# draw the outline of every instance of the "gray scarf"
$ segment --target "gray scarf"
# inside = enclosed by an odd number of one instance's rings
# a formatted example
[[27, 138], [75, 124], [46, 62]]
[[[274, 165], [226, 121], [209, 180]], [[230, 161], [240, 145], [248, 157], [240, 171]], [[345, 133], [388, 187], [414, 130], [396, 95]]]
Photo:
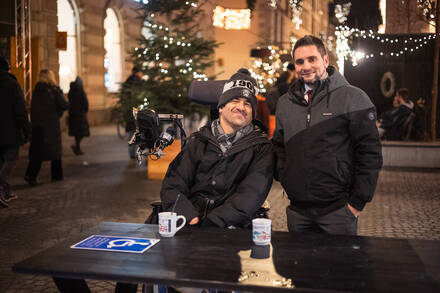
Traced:
[[212, 122], [211, 127], [212, 133], [219, 143], [221, 149], [224, 154], [228, 149], [229, 149], [233, 146], [232, 145], [240, 139], [249, 134], [254, 130], [252, 123], [251, 123], [235, 132], [230, 134], [226, 134], [221, 126], [219, 122], [219, 119], [217, 119]]

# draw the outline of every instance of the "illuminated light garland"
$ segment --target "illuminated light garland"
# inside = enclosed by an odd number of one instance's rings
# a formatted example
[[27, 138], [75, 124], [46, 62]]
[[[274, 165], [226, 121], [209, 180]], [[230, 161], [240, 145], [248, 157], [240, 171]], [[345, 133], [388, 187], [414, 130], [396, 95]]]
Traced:
[[[149, 4], [149, 0], [132, 0], [135, 2], [141, 3], [146, 5]], [[188, 5], [192, 6], [193, 7], [197, 7], [197, 3], [188, 1], [186, 1], [185, 4]]]
[[350, 2], [342, 4], [336, 4], [334, 10], [334, 12], [335, 16], [340, 24], [344, 23], [347, 19], [348, 14], [349, 15], [352, 3]]
[[417, 5], [422, 11], [422, 13], [428, 21], [430, 21], [434, 20], [435, 16], [435, 1], [431, 0], [417, 0]]
[[[175, 43], [178, 46], [186, 47], [185, 46], [191, 47], [191, 43], [187, 42], [188, 43], [184, 43], [185, 37], [181, 37], [179, 41], [175, 42], [175, 38], [169, 35], [162, 38], [165, 41], [169, 42], [163, 46], [165, 49], [170, 47], [168, 46]], [[169, 28], [161, 25], [153, 24], [145, 21], [144, 25], [152, 29], [164, 31], [170, 35]], [[183, 74], [186, 74], [193, 71], [192, 65], [190, 64], [194, 61], [190, 58], [187, 62], [183, 62], [187, 68], [185, 69], [180, 69], [179, 72]], [[141, 57], [147, 54], [149, 49], [147, 48], [141, 48], [135, 47], [135, 52], [142, 51], [136, 56]], [[193, 78], [199, 80], [208, 80], [205, 74], [198, 74], [197, 72], [193, 72]], [[164, 64], [160, 62], [158, 65], [161, 69], [159, 71], [165, 75], [169, 73], [168, 69], [163, 68]], [[160, 54], [156, 53], [154, 56], [155, 61], [160, 61]], [[145, 67], [149, 64], [144, 64]]]
[[[276, 74], [280, 69], [286, 70], [288, 62], [282, 64], [280, 57], [281, 54], [285, 54], [288, 52], [284, 50], [280, 50], [275, 46], [269, 46], [266, 48], [270, 50], [271, 55], [267, 57], [262, 59], [263, 58], [253, 58], [252, 64], [252, 68], [249, 68], [252, 77], [256, 79], [258, 86], [260, 92], [263, 93], [267, 92], [266, 87], [272, 87], [275, 82], [277, 78]], [[270, 62], [267, 62], [266, 58], [269, 59]], [[259, 46], [257, 49], [261, 49]]]
[[228, 9], [221, 6], [216, 6], [213, 12], [213, 25], [216, 27], [223, 28], [227, 30], [244, 30], [250, 28], [251, 18], [250, 20], [251, 13], [250, 9]]
[[270, 7], [275, 9], [277, 6], [277, 0], [268, 0], [268, 3]]
[[[350, 28], [346, 26], [342, 27], [338, 26], [335, 32], [336, 38], [336, 55], [339, 57], [337, 62], [340, 69], [343, 68], [344, 60], [351, 60], [353, 66], [358, 65], [361, 60], [367, 59], [371, 59], [376, 56], [372, 53], [367, 53], [360, 51], [352, 50], [349, 45], [349, 39], [353, 37], [364, 38], [364, 39], [368, 38], [383, 43], [398, 44], [402, 44], [403, 48], [397, 49], [391, 52], [380, 51], [379, 56], [401, 57], [407, 53], [411, 53], [422, 48], [423, 47], [428, 44], [428, 41], [435, 39], [435, 34], [431, 34], [427, 36], [416, 38], [412, 37], [404, 38], [395, 38], [383, 36], [375, 34], [371, 30], [367, 32], [357, 29]], [[408, 46], [412, 43], [412, 47]]]
[[300, 26], [302, 23], [301, 15], [302, 11], [302, 0], [289, 0], [289, 4], [291, 8], [292, 12], [292, 23], [294, 23], [296, 27], [297, 31], [300, 27]]

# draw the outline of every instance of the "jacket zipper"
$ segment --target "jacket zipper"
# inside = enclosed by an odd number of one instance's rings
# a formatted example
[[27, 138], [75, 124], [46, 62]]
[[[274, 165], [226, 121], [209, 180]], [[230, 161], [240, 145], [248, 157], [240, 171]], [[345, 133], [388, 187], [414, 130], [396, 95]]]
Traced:
[[211, 205], [212, 205], [216, 202], [215, 201], [211, 199], [205, 198], [205, 207], [204, 211], [203, 218], [206, 218]]
[[306, 121], [306, 127], [309, 128], [310, 123], [311, 119], [311, 116], [310, 109], [307, 110]]

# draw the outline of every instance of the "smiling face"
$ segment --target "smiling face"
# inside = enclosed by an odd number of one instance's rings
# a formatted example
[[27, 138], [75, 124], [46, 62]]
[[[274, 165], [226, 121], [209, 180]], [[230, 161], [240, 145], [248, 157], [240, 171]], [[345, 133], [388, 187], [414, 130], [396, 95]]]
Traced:
[[247, 99], [243, 98], [235, 98], [230, 101], [223, 107], [219, 109], [220, 124], [223, 129], [227, 134], [232, 133], [244, 127], [251, 123], [252, 119], [252, 105]]
[[312, 87], [316, 81], [323, 79], [327, 76], [326, 70], [329, 64], [329, 58], [327, 54], [322, 56], [315, 45], [299, 46], [294, 52], [294, 56], [295, 68], [299, 78], [303, 80], [307, 84]]

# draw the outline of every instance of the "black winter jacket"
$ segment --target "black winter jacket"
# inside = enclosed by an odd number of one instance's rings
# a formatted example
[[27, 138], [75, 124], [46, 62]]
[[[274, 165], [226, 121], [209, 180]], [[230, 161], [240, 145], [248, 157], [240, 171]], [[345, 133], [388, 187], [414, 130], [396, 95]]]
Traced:
[[32, 132], [31, 145], [29, 151], [30, 160], [51, 160], [60, 159], [62, 154], [60, 119], [64, 111], [69, 107], [60, 88], [46, 83], [38, 82], [33, 93], [31, 105], [31, 118]]
[[206, 125], [198, 132], [191, 135], [185, 147], [172, 162], [169, 167], [162, 186], [161, 195], [164, 210], [171, 210], [174, 203], [179, 193], [182, 195], [178, 201], [175, 210], [177, 214], [185, 216], [187, 223], [197, 216], [202, 221], [207, 219], [219, 227], [240, 226], [247, 226], [255, 212], [260, 208], [267, 196], [272, 184], [274, 167], [272, 145], [264, 133], [255, 126], [255, 131], [237, 141], [223, 154], [216, 139], [212, 134], [210, 125]]
[[376, 113], [375, 108], [367, 95], [360, 89], [350, 85], [342, 75], [330, 66], [327, 70], [329, 74], [328, 78], [319, 82], [312, 95], [312, 102], [307, 104], [304, 98], [304, 85], [302, 81], [296, 81], [289, 89], [288, 93], [281, 97], [277, 106], [276, 121], [276, 128], [273, 139], [277, 162], [277, 174], [276, 178], [280, 180], [291, 202], [292, 208], [307, 216], [316, 216], [325, 214], [344, 206], [347, 202], [357, 210], [362, 210], [367, 202], [371, 201], [375, 191], [379, 170], [382, 164], [381, 146], [376, 125]]
[[15, 148], [27, 141], [29, 133], [29, 124], [23, 93], [17, 81], [10, 76], [6, 70], [0, 70], [0, 88], [1, 92], [0, 99], [0, 148]]
[[83, 88], [76, 82], [72, 82], [70, 85], [70, 90], [68, 94], [69, 108], [69, 118], [68, 122], [69, 126], [69, 136], [86, 137], [90, 135], [88, 119], [87, 118], [88, 107], [89, 107], [87, 96]]

